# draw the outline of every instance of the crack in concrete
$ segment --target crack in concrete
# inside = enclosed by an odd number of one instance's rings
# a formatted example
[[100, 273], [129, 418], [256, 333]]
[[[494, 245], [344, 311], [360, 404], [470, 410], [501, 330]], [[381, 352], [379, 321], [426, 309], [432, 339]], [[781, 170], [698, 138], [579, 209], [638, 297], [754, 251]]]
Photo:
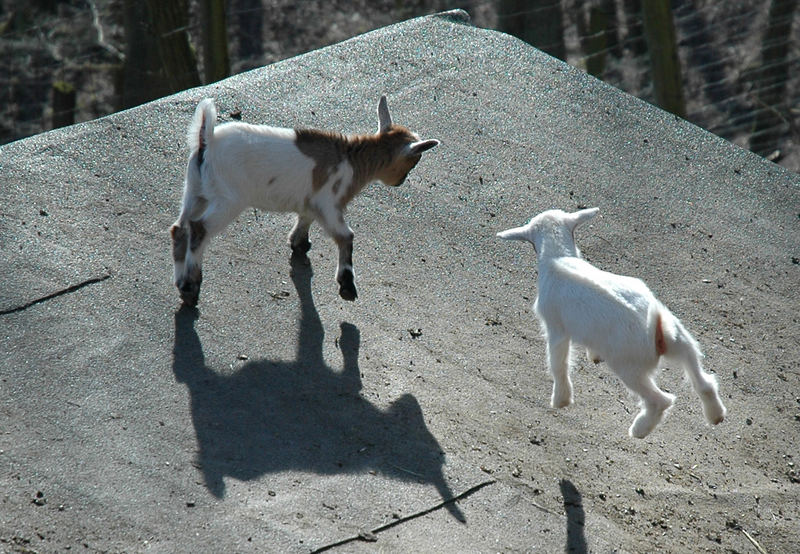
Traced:
[[31, 301], [23, 305], [8, 309], [0, 310], [0, 316], [19, 312], [36, 305], [60, 296], [74, 292], [86, 286], [104, 281], [112, 276], [107, 274], [102, 276], [89, 279], [37, 299]]
[[420, 517], [440, 509], [451, 503], [461, 500], [471, 495], [481, 489], [497, 482], [493, 479], [480, 483], [457, 495], [426, 509], [388, 523], [369, 531], [365, 530], [360, 530], [359, 534], [321, 547], [312, 551], [311, 554], [318, 554], [335, 548], [354, 541], [359, 541], [374, 542], [378, 540], [377, 534], [390, 528]]

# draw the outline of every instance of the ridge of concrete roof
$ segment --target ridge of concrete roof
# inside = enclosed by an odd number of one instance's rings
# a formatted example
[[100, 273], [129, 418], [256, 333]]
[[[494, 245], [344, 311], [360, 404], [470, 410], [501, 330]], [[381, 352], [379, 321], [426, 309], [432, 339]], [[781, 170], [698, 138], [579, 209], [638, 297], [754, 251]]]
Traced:
[[[0, 542], [46, 551], [81, 545], [107, 551], [311, 551], [399, 520], [403, 523], [377, 535], [378, 544], [348, 543], [347, 550], [446, 552], [580, 548], [602, 551], [690, 550], [716, 536], [732, 549], [750, 548], [746, 537], [729, 524], [731, 515], [770, 551], [786, 551], [800, 541], [798, 506], [780, 454], [796, 451], [796, 374], [789, 361], [800, 359], [800, 344], [790, 339], [797, 308], [799, 177], [504, 34], [472, 27], [462, 11], [402, 22], [332, 46], [106, 117], [0, 146], [0, 307], [1, 312], [0, 461]], [[386, 92], [394, 120], [443, 143], [425, 155], [401, 189], [373, 185], [352, 203], [348, 218], [356, 233], [354, 257], [361, 298], [353, 304], [339, 301], [333, 279], [336, 256], [331, 242], [314, 227], [310, 267], [290, 269], [285, 239], [290, 217], [247, 211], [210, 247], [200, 311], [178, 310], [167, 231], [178, 211], [186, 155], [183, 136], [197, 101], [214, 96], [222, 121], [239, 111], [243, 121], [359, 132], [375, 129], [375, 103]], [[636, 443], [625, 436], [633, 403], [607, 377], [576, 362], [578, 404], [567, 410], [551, 411], [543, 345], [528, 305], [535, 295], [533, 255], [497, 242], [494, 234], [548, 207], [600, 206], [602, 216], [577, 237], [585, 256], [603, 268], [643, 278], [698, 337], [719, 380], [731, 415], [719, 428], [705, 427], [696, 400], [673, 370], [661, 376], [681, 402], [652, 437]], [[455, 495], [492, 482], [457, 503], [406, 521]], [[682, 534], [653, 532], [665, 519]], [[782, 519], [758, 515], [779, 505]]]

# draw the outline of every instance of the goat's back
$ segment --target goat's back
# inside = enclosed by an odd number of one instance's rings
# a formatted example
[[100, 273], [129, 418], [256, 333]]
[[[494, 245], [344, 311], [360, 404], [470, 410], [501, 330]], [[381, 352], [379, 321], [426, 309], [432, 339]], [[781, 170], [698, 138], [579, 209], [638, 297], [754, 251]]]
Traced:
[[235, 195], [237, 203], [271, 211], [300, 211], [305, 200], [312, 194], [311, 175], [315, 162], [296, 147], [296, 132], [292, 129], [253, 125], [237, 122], [231, 122], [219, 126], [215, 129], [213, 142], [205, 157], [207, 164], [205, 186], [213, 188], [227, 196]]
[[575, 342], [588, 348], [611, 365], [655, 366], [658, 360], [654, 347], [655, 335], [653, 320], [654, 310], [659, 312], [663, 308], [643, 281], [636, 278], [618, 275], [600, 270], [584, 260], [576, 257], [562, 257], [539, 262], [539, 289], [535, 309], [548, 331], [562, 333]]

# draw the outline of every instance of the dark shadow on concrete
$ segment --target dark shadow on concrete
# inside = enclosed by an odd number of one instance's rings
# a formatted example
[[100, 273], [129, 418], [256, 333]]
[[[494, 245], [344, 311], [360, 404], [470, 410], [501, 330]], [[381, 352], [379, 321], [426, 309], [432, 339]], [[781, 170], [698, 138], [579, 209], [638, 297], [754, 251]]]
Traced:
[[[292, 279], [300, 301], [300, 327], [295, 360], [256, 360], [247, 362], [233, 374], [221, 375], [206, 365], [201, 342], [194, 328], [199, 312], [194, 308], [183, 307], [174, 314], [175, 338], [173, 354], [173, 370], [177, 381], [186, 384], [190, 392], [192, 416], [198, 443], [198, 463], [208, 489], [216, 497], [224, 497], [226, 476], [248, 481], [269, 473], [289, 470], [329, 474], [376, 471], [396, 479], [433, 484], [445, 501], [453, 496], [443, 474], [444, 455], [437, 441], [427, 429], [420, 406], [412, 395], [406, 394], [382, 411], [360, 396], [361, 383], [358, 362], [360, 335], [358, 328], [350, 323], [342, 323], [339, 344], [343, 357], [342, 371], [325, 366], [322, 353], [324, 330], [312, 298], [311, 285], [312, 270], [307, 258], [292, 258]], [[452, 502], [447, 506], [453, 516], [463, 522], [465, 516]]]
[[584, 554], [588, 552], [585, 534], [585, 515], [582, 503], [582, 496], [571, 481], [567, 480], [560, 480], [560, 487], [567, 518], [567, 539], [565, 548], [565, 552], [572, 553], [580, 553]]

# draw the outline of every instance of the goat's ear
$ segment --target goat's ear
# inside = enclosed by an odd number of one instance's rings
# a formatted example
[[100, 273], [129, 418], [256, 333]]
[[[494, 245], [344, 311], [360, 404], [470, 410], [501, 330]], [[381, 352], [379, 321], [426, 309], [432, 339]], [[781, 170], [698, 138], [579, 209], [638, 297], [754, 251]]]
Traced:
[[595, 217], [599, 212], [599, 208], [595, 207], [581, 210], [577, 212], [570, 214], [570, 227], [573, 229], [579, 225]]
[[382, 133], [387, 131], [392, 126], [392, 122], [388, 107], [386, 96], [382, 95], [379, 101], [377, 109], [379, 121], [378, 133]]
[[407, 150], [407, 155], [409, 156], [418, 155], [440, 144], [440, 141], [433, 139], [428, 139], [415, 142], [408, 145]]
[[503, 239], [509, 240], [513, 240], [530, 241], [528, 230], [528, 225], [520, 227], [514, 228], [503, 231], [497, 233], [496, 237], [497, 236]]

